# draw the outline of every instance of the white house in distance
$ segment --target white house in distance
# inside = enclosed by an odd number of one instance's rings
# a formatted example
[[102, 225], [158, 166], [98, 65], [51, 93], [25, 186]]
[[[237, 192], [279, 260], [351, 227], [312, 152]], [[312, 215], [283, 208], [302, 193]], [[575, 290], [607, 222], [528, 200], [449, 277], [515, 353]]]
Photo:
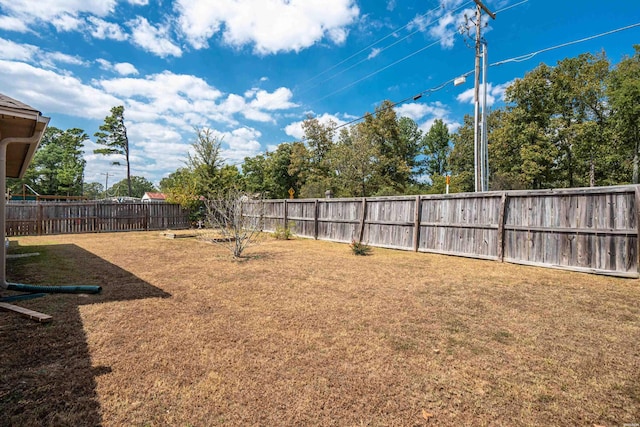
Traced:
[[156, 192], [145, 192], [145, 193], [142, 198], [141, 197], [142, 202], [151, 203], [165, 203], [166, 201], [166, 195], [162, 193]]

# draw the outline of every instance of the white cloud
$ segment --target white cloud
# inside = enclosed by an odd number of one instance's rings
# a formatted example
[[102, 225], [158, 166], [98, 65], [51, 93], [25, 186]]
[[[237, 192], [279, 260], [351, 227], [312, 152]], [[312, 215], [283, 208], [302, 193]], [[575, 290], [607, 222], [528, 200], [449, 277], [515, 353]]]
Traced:
[[462, 2], [461, 0], [446, 0], [442, 2], [442, 7], [432, 11], [425, 15], [420, 15], [416, 16], [409, 26], [410, 30], [416, 29], [426, 33], [434, 40], [438, 40], [443, 48], [452, 48], [454, 44], [460, 28], [464, 25], [470, 25], [469, 31], [473, 32], [475, 27], [472, 21], [465, 18], [465, 16], [472, 17], [475, 12], [472, 8], [461, 10], [457, 10]]
[[419, 125], [419, 129], [426, 133], [430, 130], [436, 120], [438, 119], [442, 120], [445, 125], [446, 125], [448, 130], [450, 134], [455, 132], [461, 125], [459, 122], [453, 121], [446, 117], [432, 117]]
[[197, 49], [207, 48], [210, 37], [221, 31], [224, 42], [232, 46], [239, 47], [253, 44], [255, 53], [264, 54], [292, 51], [299, 51], [316, 43], [325, 37], [338, 44], [343, 44], [347, 36], [346, 27], [352, 24], [359, 15], [359, 9], [353, 0], [311, 0], [301, 1], [279, 0], [246, 0], [241, 2], [232, 0], [219, 0], [213, 8], [206, 2], [195, 0], [178, 0], [176, 4], [180, 29], [190, 45]]
[[67, 13], [63, 13], [53, 18], [50, 21], [53, 26], [60, 32], [68, 32], [77, 30], [83, 27], [84, 21], [76, 16]]
[[255, 99], [251, 101], [250, 106], [254, 108], [267, 110], [271, 111], [276, 110], [289, 109], [297, 106], [298, 105], [290, 101], [293, 95], [290, 89], [284, 87], [280, 87], [276, 91], [269, 93], [264, 90], [260, 90], [255, 93]]
[[447, 125], [449, 132], [455, 131], [460, 125], [459, 123], [454, 121], [449, 118], [451, 112], [448, 107], [439, 101], [438, 101], [427, 104], [421, 103], [407, 103], [395, 108], [397, 115], [401, 117], [406, 117], [410, 118], [418, 123], [418, 127], [425, 133], [429, 131], [435, 120], [440, 119]]
[[126, 75], [135, 75], [139, 74], [138, 70], [136, 68], [133, 64], [125, 62], [123, 63], [118, 63], [113, 66], [115, 71], [121, 75], [125, 76]]
[[[286, 126], [284, 130], [286, 134], [295, 138], [298, 140], [302, 140], [304, 137], [304, 131], [302, 127], [303, 121], [296, 121]], [[316, 117], [320, 123], [325, 125], [332, 121], [337, 127], [346, 123], [346, 122], [335, 115], [326, 113]], [[336, 139], [338, 136], [336, 134]]]
[[[44, 69], [28, 63], [43, 54], [37, 47], [19, 45], [0, 38], [0, 81], [6, 82], [2, 92], [39, 109], [46, 115], [60, 114], [69, 117], [77, 117], [81, 128], [88, 120], [101, 123], [114, 105], [125, 105], [125, 123], [129, 134], [133, 175], [143, 175], [157, 183], [162, 176], [182, 166], [194, 135], [194, 127], [221, 127], [218, 133], [223, 139], [223, 155], [230, 162], [238, 162], [261, 151], [261, 131], [239, 124], [241, 119], [275, 123], [274, 116], [295, 107], [290, 89], [282, 87], [272, 91], [253, 89], [246, 92], [247, 97], [236, 94], [224, 94], [201, 78], [190, 75], [175, 74], [168, 71], [141, 77], [129, 76], [84, 82], [75, 76], [65, 75], [66, 71]], [[105, 176], [100, 174], [108, 172], [116, 175], [109, 177], [110, 185], [124, 178], [124, 168], [111, 165], [109, 158], [93, 154], [95, 142], [87, 141], [84, 149], [87, 162], [86, 181], [104, 183]], [[94, 62], [104, 69], [117, 72], [138, 72], [131, 63], [112, 63], [104, 59], [99, 59]], [[73, 58], [53, 54], [50, 56], [74, 62]], [[87, 132], [90, 136], [98, 125], [91, 124]]]
[[416, 103], [407, 103], [395, 108], [396, 114], [401, 117], [406, 117], [410, 118], [415, 121], [421, 119], [426, 116], [428, 111], [428, 107], [426, 104]]
[[373, 48], [369, 55], [368, 55], [367, 59], [372, 59], [378, 56], [379, 54], [382, 50], [381, 48]]
[[19, 44], [12, 41], [6, 39], [0, 38], [0, 59], [24, 61], [28, 62], [32, 61], [34, 57], [39, 50], [37, 46], [26, 44]]
[[87, 65], [81, 58], [57, 52], [49, 52], [43, 51], [37, 46], [26, 44], [18, 44], [7, 39], [0, 38], [0, 59], [21, 61], [39, 65], [48, 68], [56, 68], [56, 63], [75, 65]]
[[[504, 100], [504, 93], [507, 87], [511, 85], [514, 81], [510, 81], [505, 83], [496, 85], [495, 86], [491, 83], [487, 83], [487, 107], [493, 106], [495, 102]], [[457, 96], [456, 98], [459, 102], [473, 104], [474, 102], [474, 88], [470, 88]], [[483, 91], [483, 87], [481, 84], [479, 92], [480, 98], [481, 103], [484, 92]]]
[[165, 26], [154, 27], [143, 17], [138, 17], [127, 22], [132, 32], [131, 38], [133, 43], [145, 50], [163, 58], [170, 56], [180, 57], [183, 54], [181, 48], [172, 42], [169, 35], [169, 28]]
[[37, 7], [33, 0], [0, 0], [0, 4], [7, 14], [9, 16], [20, 18], [28, 22], [39, 20], [50, 22], [54, 19], [58, 19], [65, 14], [72, 16], [77, 16], [82, 13], [86, 13], [98, 16], [104, 16], [114, 11], [117, 0], [42, 0], [37, 3]]
[[43, 62], [47, 62], [52, 64], [54, 63], [58, 63], [74, 65], [86, 65], [86, 62], [81, 58], [77, 56], [68, 55], [63, 53], [57, 52], [52, 52], [50, 53], [43, 53]]
[[112, 23], [96, 17], [92, 16], [87, 18], [87, 26], [90, 34], [94, 37], [100, 39], [110, 39], [118, 41], [124, 41], [129, 37], [122, 28], [118, 24]]
[[139, 73], [134, 65], [126, 62], [113, 64], [105, 59], [100, 58], [95, 61], [100, 65], [101, 68], [106, 70], [115, 72], [120, 75], [124, 76], [131, 75], [138, 75]]
[[408, 117], [415, 121], [419, 121], [429, 115], [433, 116], [436, 118], [443, 118], [449, 115], [450, 111], [445, 105], [438, 101], [429, 104], [421, 103], [407, 103], [395, 108], [395, 110], [398, 116]]
[[123, 103], [119, 99], [91, 86], [85, 84], [75, 77], [60, 74], [54, 71], [38, 68], [24, 63], [0, 60], [0, 81], [11, 82], [12, 93], [8, 95], [34, 106], [44, 112], [65, 114], [92, 119], [103, 119], [108, 113], [109, 107]]
[[222, 137], [223, 145], [222, 156], [227, 162], [232, 164], [241, 162], [246, 157], [256, 156], [261, 150], [261, 146], [258, 140], [261, 136], [261, 133], [255, 129], [247, 127], [241, 127], [230, 132], [218, 133]]
[[24, 20], [18, 18], [13, 16], [0, 16], [0, 29], [11, 31], [20, 32], [24, 32], [28, 31], [28, 27], [24, 21]]

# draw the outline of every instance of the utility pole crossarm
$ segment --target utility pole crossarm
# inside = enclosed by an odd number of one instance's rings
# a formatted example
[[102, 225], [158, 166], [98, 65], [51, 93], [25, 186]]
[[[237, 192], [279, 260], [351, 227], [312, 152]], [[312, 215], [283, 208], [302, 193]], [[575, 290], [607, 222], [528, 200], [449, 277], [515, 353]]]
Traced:
[[493, 19], [494, 19], [495, 21], [496, 17], [495, 13], [491, 12], [482, 2], [481, 0], [474, 0], [475, 3]]

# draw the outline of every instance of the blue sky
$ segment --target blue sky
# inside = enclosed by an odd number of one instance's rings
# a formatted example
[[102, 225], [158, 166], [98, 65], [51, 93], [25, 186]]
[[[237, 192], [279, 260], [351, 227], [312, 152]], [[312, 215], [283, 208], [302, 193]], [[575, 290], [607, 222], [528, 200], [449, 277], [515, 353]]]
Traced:
[[[383, 100], [399, 101], [434, 88], [474, 68], [473, 40], [458, 31], [467, 16], [472, 18], [474, 2], [462, 0], [181, 0], [0, 0], [0, 92], [33, 106], [52, 118], [49, 125], [64, 129], [80, 127], [91, 137], [85, 144], [87, 165], [85, 181], [103, 183], [107, 172], [111, 183], [125, 177], [124, 167], [111, 166], [109, 159], [93, 154], [93, 136], [113, 105], [124, 105], [130, 145], [132, 173], [156, 182], [183, 165], [195, 135], [194, 126], [211, 128], [222, 140], [226, 162], [239, 165], [243, 158], [275, 149], [279, 143], [301, 140], [301, 121], [309, 114], [341, 124], [370, 112]], [[490, 64], [632, 25], [640, 23], [640, 3], [636, 0], [597, 1], [485, 0], [485, 4], [498, 15], [483, 30]], [[632, 44], [640, 42], [640, 25], [611, 34], [538, 54], [529, 59], [488, 67], [488, 103], [500, 107], [505, 86], [542, 62], [552, 65], [563, 58], [605, 50], [613, 64], [633, 52]], [[473, 74], [463, 86], [449, 84], [418, 99], [397, 105], [397, 113], [413, 118], [425, 131], [439, 117], [455, 131], [466, 114], [473, 114]]]

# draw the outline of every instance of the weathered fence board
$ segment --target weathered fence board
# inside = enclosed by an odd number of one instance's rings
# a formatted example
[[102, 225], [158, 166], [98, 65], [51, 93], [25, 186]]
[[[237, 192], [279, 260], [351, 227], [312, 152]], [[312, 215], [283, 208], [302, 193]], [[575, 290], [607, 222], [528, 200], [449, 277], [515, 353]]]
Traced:
[[388, 197], [349, 199], [306, 199], [265, 201], [264, 231], [274, 231], [277, 226], [292, 225], [297, 236], [342, 242], [361, 241], [373, 246], [446, 254], [628, 277], [638, 277], [640, 250], [638, 211], [640, 204], [640, 185], [549, 190], [471, 193], [402, 197]]
[[153, 203], [107, 203], [85, 202], [80, 203], [52, 202], [40, 202], [36, 203], [8, 203], [6, 209], [6, 236], [39, 235], [125, 231], [160, 230], [170, 228], [189, 228], [188, 212], [178, 205]]

